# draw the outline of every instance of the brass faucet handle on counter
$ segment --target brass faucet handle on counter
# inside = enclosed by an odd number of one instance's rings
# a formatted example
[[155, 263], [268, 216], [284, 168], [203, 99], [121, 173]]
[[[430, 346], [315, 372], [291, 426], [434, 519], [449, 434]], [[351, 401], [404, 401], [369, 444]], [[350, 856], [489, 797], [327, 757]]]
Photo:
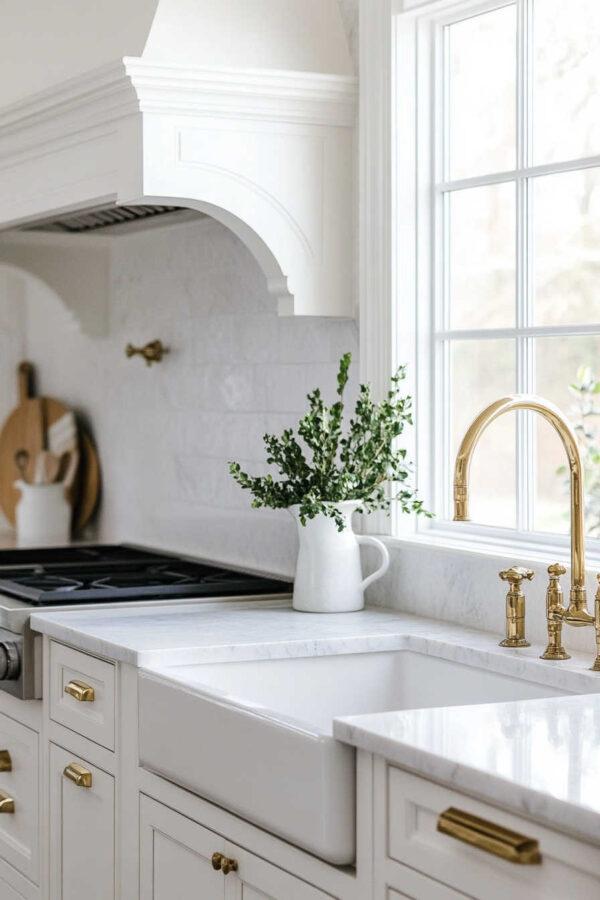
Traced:
[[550, 577], [546, 595], [546, 607], [548, 642], [546, 649], [540, 658], [548, 660], [563, 660], [571, 658], [562, 644], [562, 635], [563, 617], [566, 611], [563, 601], [563, 592], [559, 578], [566, 573], [566, 567], [558, 562], [549, 566], [547, 570]]
[[514, 566], [499, 573], [500, 579], [508, 582], [510, 586], [506, 598], [506, 638], [500, 642], [500, 646], [514, 648], [531, 646], [525, 637], [525, 596], [521, 588], [523, 579], [532, 580], [534, 576], [533, 570], [518, 566]]

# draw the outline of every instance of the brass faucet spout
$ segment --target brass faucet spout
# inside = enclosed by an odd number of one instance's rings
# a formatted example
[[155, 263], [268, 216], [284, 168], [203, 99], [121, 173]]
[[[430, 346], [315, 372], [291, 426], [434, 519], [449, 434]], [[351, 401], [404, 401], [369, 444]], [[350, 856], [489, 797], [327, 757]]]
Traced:
[[512, 395], [494, 401], [477, 416], [463, 437], [456, 459], [454, 479], [454, 520], [459, 521], [468, 521], [468, 482], [471, 459], [480, 437], [489, 424], [505, 413], [517, 410], [530, 410], [539, 414], [551, 424], [560, 437], [567, 456], [570, 474], [571, 518], [571, 587], [569, 607], [564, 617], [571, 625], [588, 625], [595, 621], [587, 610], [585, 584], [584, 515], [583, 468], [575, 433], [557, 406], [536, 395]]

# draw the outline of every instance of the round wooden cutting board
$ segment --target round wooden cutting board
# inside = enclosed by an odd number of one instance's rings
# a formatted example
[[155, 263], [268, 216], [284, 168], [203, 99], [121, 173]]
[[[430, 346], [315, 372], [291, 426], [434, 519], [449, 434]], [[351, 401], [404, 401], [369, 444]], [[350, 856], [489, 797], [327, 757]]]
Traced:
[[[14, 487], [14, 483], [20, 476], [15, 460], [16, 451], [23, 449], [29, 453], [29, 462], [26, 472], [28, 479], [32, 482], [36, 457], [44, 447], [44, 431], [69, 411], [67, 407], [53, 398], [32, 396], [33, 367], [25, 361], [18, 366], [19, 392], [20, 403], [7, 419], [0, 434], [0, 505], [8, 521], [15, 526], [15, 509], [21, 493]], [[79, 427], [80, 461], [78, 473], [69, 498], [73, 505], [73, 527], [75, 532], [81, 530], [91, 518], [98, 500], [100, 488], [100, 469], [96, 450], [88, 434]]]

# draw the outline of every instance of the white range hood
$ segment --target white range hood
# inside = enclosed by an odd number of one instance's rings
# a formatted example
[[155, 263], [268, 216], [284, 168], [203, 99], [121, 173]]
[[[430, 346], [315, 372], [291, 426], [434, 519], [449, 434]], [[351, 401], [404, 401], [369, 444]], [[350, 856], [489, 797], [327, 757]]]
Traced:
[[[138, 16], [126, 37], [115, 27], [90, 43], [88, 58], [99, 63], [98, 42], [104, 55], [114, 50], [108, 36], [117, 41], [116, 49], [144, 47], [140, 56], [126, 56], [81, 73], [85, 53], [75, 53], [71, 78], [0, 107], [0, 261], [32, 272], [68, 294], [63, 267], [53, 262], [52, 251], [88, 243], [97, 228], [65, 228], [77, 211], [101, 211], [109, 221], [111, 207], [124, 208], [119, 218], [147, 219], [153, 211], [173, 217], [181, 207], [208, 214], [231, 228], [256, 255], [282, 314], [344, 316], [353, 315], [354, 201], [354, 139], [356, 88], [337, 0], [135, 0]], [[36, 18], [14, 0], [6, 0], [14, 20], [11, 38], [27, 37]], [[47, 60], [37, 58], [36, 67], [62, 77], [68, 73], [64, 61], [56, 72], [56, 45], [46, 44]], [[73, 36], [93, 38], [90, 22], [72, 26]], [[59, 0], [52, 6], [55, 17], [72, 12], [74, 4]], [[102, 14], [122, 15], [122, 6], [108, 0]], [[93, 269], [101, 268], [105, 254], [88, 254]], [[65, 41], [64, 22], [53, 22], [59, 39]], [[29, 72], [29, 83], [39, 86], [34, 73]], [[119, 235], [121, 224], [105, 232]], [[41, 16], [46, 15], [42, 0], [37, 0]], [[292, 62], [290, 68], [281, 68], [284, 57]]]

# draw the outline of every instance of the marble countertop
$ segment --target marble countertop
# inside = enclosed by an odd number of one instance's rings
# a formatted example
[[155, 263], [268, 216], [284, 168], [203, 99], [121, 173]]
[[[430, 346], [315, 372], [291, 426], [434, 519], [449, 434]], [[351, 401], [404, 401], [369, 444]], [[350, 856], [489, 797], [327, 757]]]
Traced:
[[327, 616], [294, 612], [286, 602], [270, 601], [173, 604], [167, 607], [111, 610], [89, 608], [64, 612], [41, 612], [31, 615], [31, 628], [88, 652], [164, 674], [167, 667], [209, 662], [310, 656], [405, 649], [544, 684], [572, 696], [502, 703], [391, 712], [336, 719], [333, 734], [344, 742], [385, 757], [401, 766], [600, 845], [600, 676], [590, 671], [594, 650], [559, 663], [540, 660], [541, 647], [510, 650], [498, 647], [498, 636], [388, 609], [372, 608], [360, 612]]
[[454, 788], [600, 845], [600, 695], [584, 695], [470, 706], [409, 710], [336, 719], [333, 734], [340, 740], [386, 758], [392, 763]]
[[600, 691], [600, 675], [589, 671], [592, 654], [573, 653], [572, 658], [557, 664], [539, 659], [540, 647], [511, 650], [499, 647], [496, 635], [389, 609], [374, 607], [353, 613], [326, 615], [295, 612], [286, 600], [259, 600], [174, 604], [155, 607], [96, 609], [89, 607], [58, 612], [38, 612], [31, 615], [30, 622], [32, 629], [91, 653], [135, 666], [147, 668], [200, 663], [409, 649], [519, 678], [527, 678], [560, 690], [573, 692]]

